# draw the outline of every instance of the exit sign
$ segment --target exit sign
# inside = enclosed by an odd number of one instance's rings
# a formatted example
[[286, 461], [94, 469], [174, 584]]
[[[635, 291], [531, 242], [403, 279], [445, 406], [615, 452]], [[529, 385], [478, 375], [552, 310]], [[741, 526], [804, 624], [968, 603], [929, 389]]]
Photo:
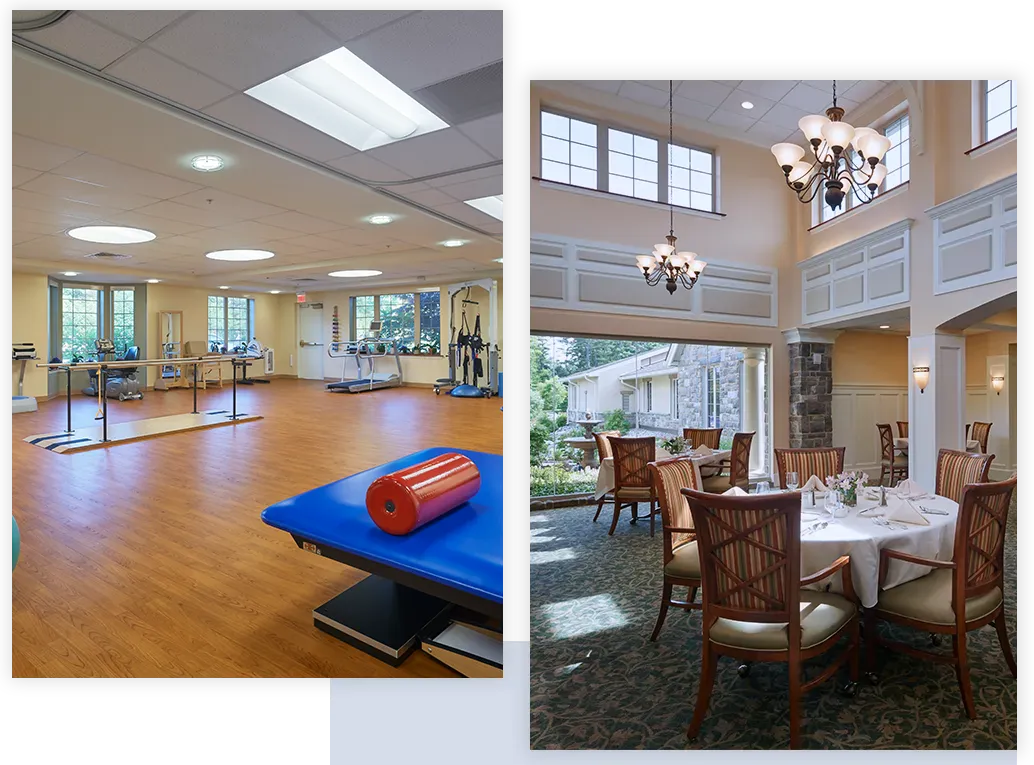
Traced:
[[297, 293], [296, 298], [297, 296], [297, 303], [305, 303], [306, 301], [306, 295], [303, 291], [302, 293]]

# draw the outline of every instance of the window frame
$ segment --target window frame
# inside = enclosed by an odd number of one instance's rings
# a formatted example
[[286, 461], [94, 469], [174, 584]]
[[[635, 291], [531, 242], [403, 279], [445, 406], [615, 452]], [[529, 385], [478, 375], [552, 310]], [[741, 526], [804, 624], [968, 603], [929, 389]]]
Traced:
[[[886, 178], [878, 191], [877, 197], [902, 186], [908, 183], [910, 179], [911, 131], [911, 122], [910, 113], [906, 105], [904, 109], [897, 111], [889, 117], [883, 121], [881, 127], [876, 130], [882, 135], [887, 136], [887, 131], [900, 121], [907, 119], [908, 123], [909, 137], [903, 140], [908, 143], [908, 159], [897, 168], [899, 170], [905, 167], [909, 167], [909, 177], [893, 186], [888, 186]], [[900, 141], [898, 144], [892, 145], [891, 150], [895, 146], [899, 146], [904, 142]], [[886, 154], [882, 162], [886, 165]], [[888, 176], [892, 172], [888, 167]]]
[[[721, 384], [720, 363], [710, 363], [705, 365], [703, 370], [704, 380], [704, 404], [703, 411], [705, 423], [704, 427], [710, 428], [721, 427], [721, 413], [720, 406]], [[712, 404], [714, 409], [714, 416], [712, 419]]]
[[[54, 323], [54, 332], [50, 334], [50, 358], [58, 357], [65, 361], [64, 354], [64, 293], [66, 289], [91, 290], [97, 292], [97, 316], [96, 321], [97, 337], [115, 341], [115, 317], [114, 293], [119, 291], [132, 293], [132, 309], [129, 314], [131, 318], [132, 333], [130, 341], [125, 347], [120, 347], [116, 343], [116, 355], [122, 355], [129, 347], [142, 345], [137, 321], [140, 308], [138, 300], [143, 285], [129, 284], [102, 284], [66, 281], [50, 279], [47, 286], [57, 288], [55, 306], [48, 306], [48, 314]], [[95, 350], [89, 349], [83, 358], [89, 358], [95, 356]], [[52, 297], [48, 294], [48, 300]]]
[[255, 331], [254, 306], [254, 299], [241, 296], [229, 295], [208, 295], [209, 300], [206, 304], [208, 329], [208, 343], [210, 348], [213, 341], [211, 322], [212, 318], [210, 300], [214, 299], [221, 301], [222, 313], [222, 333], [219, 348], [225, 348], [227, 353], [233, 352], [229, 345], [229, 299], [246, 301], [245, 305], [246, 325], [245, 344], [250, 343]]
[[[988, 98], [991, 92], [988, 88], [989, 81], [981, 79], [978, 83], [978, 99], [977, 103], [979, 114], [979, 146], [996, 141], [1015, 131], [1019, 128], [1011, 126], [1015, 119], [1010, 118], [1010, 129], [993, 137], [989, 137], [988, 128], [990, 119], [988, 113]], [[1008, 114], [1018, 111], [1018, 98], [1015, 93], [1016, 85], [1015, 80], [1005, 80], [995, 88], [1004, 87], [1007, 82], [1010, 89], [1010, 108], [994, 117], [995, 118]]]
[[[408, 356], [437, 357], [444, 356], [442, 348], [441, 305], [441, 290], [410, 290], [399, 292], [390, 292], [371, 294], [362, 294], [350, 295], [348, 299], [350, 331], [350, 342], [356, 342], [360, 336], [357, 323], [357, 301], [366, 298], [372, 298], [372, 320], [380, 321], [380, 307], [381, 297], [399, 295], [412, 295], [414, 315], [413, 332], [414, 348], [402, 355]], [[423, 294], [437, 294], [439, 298], [438, 353], [416, 351], [416, 346], [422, 345], [421, 334], [423, 330], [421, 318], [422, 298]], [[368, 322], [366, 327], [362, 332], [368, 332]]]
[[[539, 110], [539, 135], [538, 180], [568, 188], [600, 193], [617, 198], [666, 207], [670, 204], [677, 210], [721, 216], [719, 192], [720, 159], [717, 150], [692, 143], [679, 141], [676, 136], [670, 143], [667, 137], [630, 127], [617, 122], [586, 117], [563, 109], [542, 105]], [[591, 187], [548, 179], [543, 175], [542, 128], [542, 117], [545, 113], [594, 125], [597, 130], [597, 146], [596, 187]], [[609, 186], [610, 172], [610, 130], [617, 131], [657, 142], [657, 200], [611, 191]], [[704, 209], [669, 203], [669, 167], [670, 151], [669, 146], [705, 153], [711, 157], [711, 191], [712, 210]]]

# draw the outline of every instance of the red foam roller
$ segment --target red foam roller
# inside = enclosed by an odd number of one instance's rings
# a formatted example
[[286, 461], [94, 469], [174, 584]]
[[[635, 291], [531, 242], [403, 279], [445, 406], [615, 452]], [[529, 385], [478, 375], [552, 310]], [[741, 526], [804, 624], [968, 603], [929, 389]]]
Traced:
[[371, 483], [366, 496], [366, 505], [372, 519], [381, 530], [394, 535], [405, 535], [423, 526], [468, 501], [478, 492], [481, 482], [479, 470], [470, 459], [460, 454], [449, 453], [381, 477]]

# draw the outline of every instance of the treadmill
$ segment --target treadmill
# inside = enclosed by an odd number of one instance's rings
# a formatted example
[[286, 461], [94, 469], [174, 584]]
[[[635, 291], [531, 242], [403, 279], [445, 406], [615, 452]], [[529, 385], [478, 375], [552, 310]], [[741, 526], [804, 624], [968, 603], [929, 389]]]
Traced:
[[[380, 339], [381, 321], [372, 321], [367, 335], [353, 342], [341, 342], [331, 343], [328, 348], [328, 355], [332, 358], [343, 358], [342, 381], [327, 384], [326, 389], [336, 393], [359, 393], [386, 388], [399, 387], [402, 382], [402, 369], [396, 341], [385, 342]], [[376, 358], [394, 358], [396, 371], [382, 372], [376, 371]], [[349, 357], [355, 359], [358, 377], [351, 379], [346, 378]], [[384, 348], [383, 352], [377, 352], [378, 345]], [[364, 359], [367, 365], [364, 370]]]

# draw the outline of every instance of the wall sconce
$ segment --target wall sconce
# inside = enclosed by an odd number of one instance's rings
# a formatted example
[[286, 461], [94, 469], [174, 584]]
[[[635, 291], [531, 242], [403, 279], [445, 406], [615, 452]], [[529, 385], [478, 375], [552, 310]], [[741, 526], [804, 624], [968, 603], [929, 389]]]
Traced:
[[1005, 380], [1004, 376], [991, 376], [991, 383], [992, 387], [996, 393], [999, 396], [1004, 387]]
[[930, 369], [928, 366], [917, 366], [912, 369], [915, 381], [921, 393], [923, 393], [929, 381]]

